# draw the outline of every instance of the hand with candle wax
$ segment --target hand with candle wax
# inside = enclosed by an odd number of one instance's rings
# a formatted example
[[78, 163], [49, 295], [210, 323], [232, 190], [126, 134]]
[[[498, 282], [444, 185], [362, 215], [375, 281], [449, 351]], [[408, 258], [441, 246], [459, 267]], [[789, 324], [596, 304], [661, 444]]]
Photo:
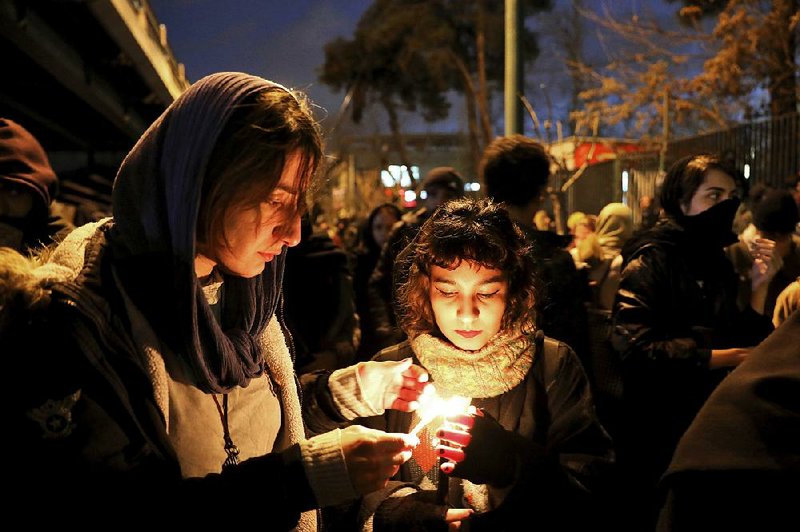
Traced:
[[397, 362], [377, 362], [373, 361], [360, 363], [357, 370], [361, 391], [365, 399], [373, 408], [376, 412], [381, 413], [387, 409], [391, 409], [409, 412], [416, 410], [419, 405], [419, 399], [428, 385], [428, 373], [422, 367], [412, 364], [411, 357]]
[[462, 414], [445, 417], [445, 422], [436, 434], [440, 441], [437, 450], [440, 456], [450, 461], [441, 464], [442, 471], [455, 477], [462, 478], [478, 484], [487, 484], [497, 487], [503, 487], [512, 483], [516, 475], [520, 458], [526, 447], [530, 445], [523, 437], [514, 432], [506, 430], [493, 418], [483, 410], [478, 410], [473, 414]]

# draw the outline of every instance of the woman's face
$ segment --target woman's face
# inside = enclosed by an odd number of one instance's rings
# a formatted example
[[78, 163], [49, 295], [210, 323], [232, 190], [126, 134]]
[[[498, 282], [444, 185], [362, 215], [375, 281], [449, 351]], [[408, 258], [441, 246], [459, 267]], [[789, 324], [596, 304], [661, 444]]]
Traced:
[[735, 180], [729, 174], [717, 169], [712, 169], [707, 172], [703, 181], [693, 195], [688, 205], [682, 205], [681, 208], [684, 214], [688, 216], [699, 214], [719, 203], [725, 200], [735, 197], [737, 192]]
[[287, 247], [296, 246], [300, 240], [300, 215], [295, 208], [298, 196], [298, 173], [301, 159], [297, 152], [288, 157], [279, 182], [268, 198], [256, 207], [233, 209], [224, 224], [225, 235], [228, 241], [228, 246], [222, 246], [217, 253], [218, 261], [227, 271], [245, 278], [251, 278], [263, 272], [266, 263], [271, 261]]
[[446, 338], [458, 348], [470, 351], [481, 349], [500, 329], [506, 306], [508, 283], [500, 270], [484, 268], [471, 262], [463, 261], [456, 269], [447, 269], [433, 265], [430, 280], [430, 300], [436, 323]]
[[393, 226], [398, 220], [391, 211], [387, 209], [383, 209], [374, 217], [371, 228], [373, 239], [379, 247], [383, 247]]

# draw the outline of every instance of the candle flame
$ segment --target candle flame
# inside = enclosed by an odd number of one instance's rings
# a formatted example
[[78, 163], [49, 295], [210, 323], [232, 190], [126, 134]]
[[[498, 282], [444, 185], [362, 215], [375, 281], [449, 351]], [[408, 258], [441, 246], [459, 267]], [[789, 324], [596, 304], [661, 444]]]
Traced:
[[411, 435], [415, 435], [425, 426], [438, 417], [446, 417], [466, 413], [471, 401], [470, 398], [454, 395], [446, 398], [439, 395], [432, 385], [427, 387], [425, 391], [419, 399], [420, 406], [417, 411], [420, 419], [410, 432]]

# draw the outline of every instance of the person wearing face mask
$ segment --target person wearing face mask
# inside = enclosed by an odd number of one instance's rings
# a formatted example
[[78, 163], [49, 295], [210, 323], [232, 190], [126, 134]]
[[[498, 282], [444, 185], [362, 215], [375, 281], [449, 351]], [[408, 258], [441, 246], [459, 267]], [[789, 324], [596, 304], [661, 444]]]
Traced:
[[0, 118], [0, 247], [9, 247], [26, 254], [57, 241], [68, 233], [72, 228], [71, 224], [51, 211], [51, 203], [58, 190], [58, 180], [41, 145], [35, 137], [23, 127], [10, 119]]
[[[767, 336], [772, 328], [769, 317], [758, 314], [751, 306], [741, 311], [737, 305], [737, 277], [723, 249], [737, 240], [731, 226], [738, 207], [736, 172], [714, 155], [694, 155], [675, 162], [665, 177], [660, 199], [665, 215], [653, 228], [634, 237], [622, 250], [623, 267], [614, 303], [611, 342], [620, 359], [623, 382], [622, 412], [617, 439], [619, 462], [627, 491], [626, 504], [632, 530], [652, 530], [658, 501], [657, 482], [667, 465], [679, 439], [708, 396], [727, 373], [745, 359], [752, 348]], [[771, 247], [760, 251], [755, 267], [754, 282], [762, 282]]]

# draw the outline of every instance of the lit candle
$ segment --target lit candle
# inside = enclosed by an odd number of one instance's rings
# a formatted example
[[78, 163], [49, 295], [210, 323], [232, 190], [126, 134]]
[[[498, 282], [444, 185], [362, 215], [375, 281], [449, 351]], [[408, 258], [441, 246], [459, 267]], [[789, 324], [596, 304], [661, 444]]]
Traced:
[[411, 429], [410, 434], [415, 435], [425, 426], [440, 416], [445, 417], [459, 414], [466, 413], [470, 404], [470, 398], [454, 395], [447, 398], [440, 396], [433, 385], [429, 385], [419, 399], [420, 406], [417, 411], [419, 418], [419, 422]]
[[[420, 405], [417, 411], [419, 418], [418, 423], [411, 429], [410, 434], [415, 435], [427, 425], [440, 417], [448, 417], [469, 412], [471, 398], [455, 395], [445, 398], [439, 395], [434, 386], [430, 385], [425, 390], [419, 400]], [[449, 490], [449, 476], [439, 469], [436, 498], [437, 504], [446, 504]], [[438, 459], [439, 466], [448, 460], [444, 458]]]

